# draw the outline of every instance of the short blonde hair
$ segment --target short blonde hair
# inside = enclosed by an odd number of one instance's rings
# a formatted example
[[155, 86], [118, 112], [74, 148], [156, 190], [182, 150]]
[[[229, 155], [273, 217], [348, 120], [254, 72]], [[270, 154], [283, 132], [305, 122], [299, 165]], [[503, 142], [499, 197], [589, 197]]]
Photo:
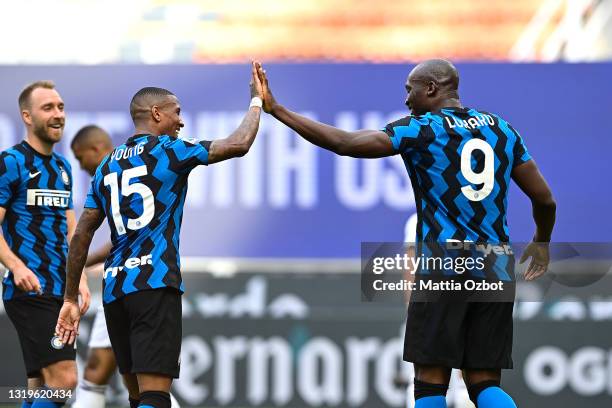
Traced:
[[30, 99], [31, 95], [35, 89], [41, 88], [50, 89], [55, 89], [55, 85], [53, 81], [47, 80], [41, 80], [32, 83], [26, 86], [22, 91], [19, 96], [18, 101], [20, 110], [31, 109], [31, 103]]

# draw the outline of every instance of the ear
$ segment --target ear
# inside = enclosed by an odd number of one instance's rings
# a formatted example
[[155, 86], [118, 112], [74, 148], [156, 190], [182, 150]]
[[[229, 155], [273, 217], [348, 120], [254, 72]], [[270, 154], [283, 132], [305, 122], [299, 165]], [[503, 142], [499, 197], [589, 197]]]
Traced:
[[426, 92], [427, 96], [435, 96], [438, 90], [438, 86], [435, 82], [431, 81], [430, 80], [427, 86], [427, 90]]
[[27, 126], [31, 126], [32, 124], [32, 119], [30, 111], [26, 110], [22, 110], [21, 113], [22, 119]]
[[157, 122], [161, 122], [161, 113], [159, 108], [157, 105], [153, 105], [151, 108], [151, 112], [153, 119]]

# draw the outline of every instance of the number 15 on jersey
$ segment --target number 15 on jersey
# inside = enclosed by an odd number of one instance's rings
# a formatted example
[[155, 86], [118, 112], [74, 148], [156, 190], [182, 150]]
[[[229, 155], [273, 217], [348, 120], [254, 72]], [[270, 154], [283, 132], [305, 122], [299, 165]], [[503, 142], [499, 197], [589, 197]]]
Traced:
[[119, 192], [119, 185], [118, 174], [115, 172], [107, 174], [104, 178], [104, 185], [110, 187], [111, 211], [114, 224], [118, 235], [122, 235], [126, 233], [126, 228], [120, 210], [120, 192], [122, 197], [127, 197], [133, 194], [137, 194], [141, 196], [143, 203], [143, 213], [137, 218], [133, 219], [131, 218], [127, 219], [127, 228], [131, 230], [137, 230], [143, 228], [149, 224], [153, 218], [155, 211], [153, 193], [149, 187], [140, 182], [130, 183], [131, 179], [147, 175], [148, 171], [146, 165], [143, 165], [122, 171], [121, 188]]

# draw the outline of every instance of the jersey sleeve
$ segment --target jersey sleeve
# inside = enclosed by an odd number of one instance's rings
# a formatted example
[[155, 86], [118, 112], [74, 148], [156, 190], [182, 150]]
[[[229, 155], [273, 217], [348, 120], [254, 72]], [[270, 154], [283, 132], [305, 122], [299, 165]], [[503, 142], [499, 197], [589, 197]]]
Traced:
[[15, 192], [15, 189], [19, 181], [19, 168], [15, 157], [11, 154], [3, 153], [0, 157], [0, 206], [5, 208], [9, 204]]
[[421, 124], [409, 116], [390, 123], [382, 129], [391, 139], [394, 149], [398, 153], [403, 153], [418, 145]]
[[69, 179], [69, 184], [70, 192], [67, 209], [74, 209], [73, 198], [73, 189], [74, 183], [71, 166], [69, 162], [66, 160], [64, 160]]
[[513, 128], [509, 125], [510, 129], [512, 130], [516, 137], [515, 142], [513, 148], [513, 168], [528, 161], [532, 159], [522, 138], [518, 132]]
[[171, 167], [175, 168], [183, 172], [189, 172], [198, 165], [208, 165], [208, 160], [210, 148], [213, 141], [192, 139], [173, 139], [165, 148], [171, 162]]
[[96, 179], [95, 175], [91, 182], [90, 187], [85, 200], [84, 206], [85, 208], [98, 209], [103, 210], [100, 200], [97, 194], [95, 186], [96, 186]]

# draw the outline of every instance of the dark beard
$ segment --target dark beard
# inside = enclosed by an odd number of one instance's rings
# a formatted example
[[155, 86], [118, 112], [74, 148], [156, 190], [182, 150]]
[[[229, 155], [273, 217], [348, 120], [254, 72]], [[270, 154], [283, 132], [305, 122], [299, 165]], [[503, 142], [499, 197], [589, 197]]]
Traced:
[[56, 140], [50, 137], [47, 132], [46, 124], [42, 123], [34, 123], [33, 132], [40, 140], [46, 143], [53, 144], [57, 143], [60, 140]]

